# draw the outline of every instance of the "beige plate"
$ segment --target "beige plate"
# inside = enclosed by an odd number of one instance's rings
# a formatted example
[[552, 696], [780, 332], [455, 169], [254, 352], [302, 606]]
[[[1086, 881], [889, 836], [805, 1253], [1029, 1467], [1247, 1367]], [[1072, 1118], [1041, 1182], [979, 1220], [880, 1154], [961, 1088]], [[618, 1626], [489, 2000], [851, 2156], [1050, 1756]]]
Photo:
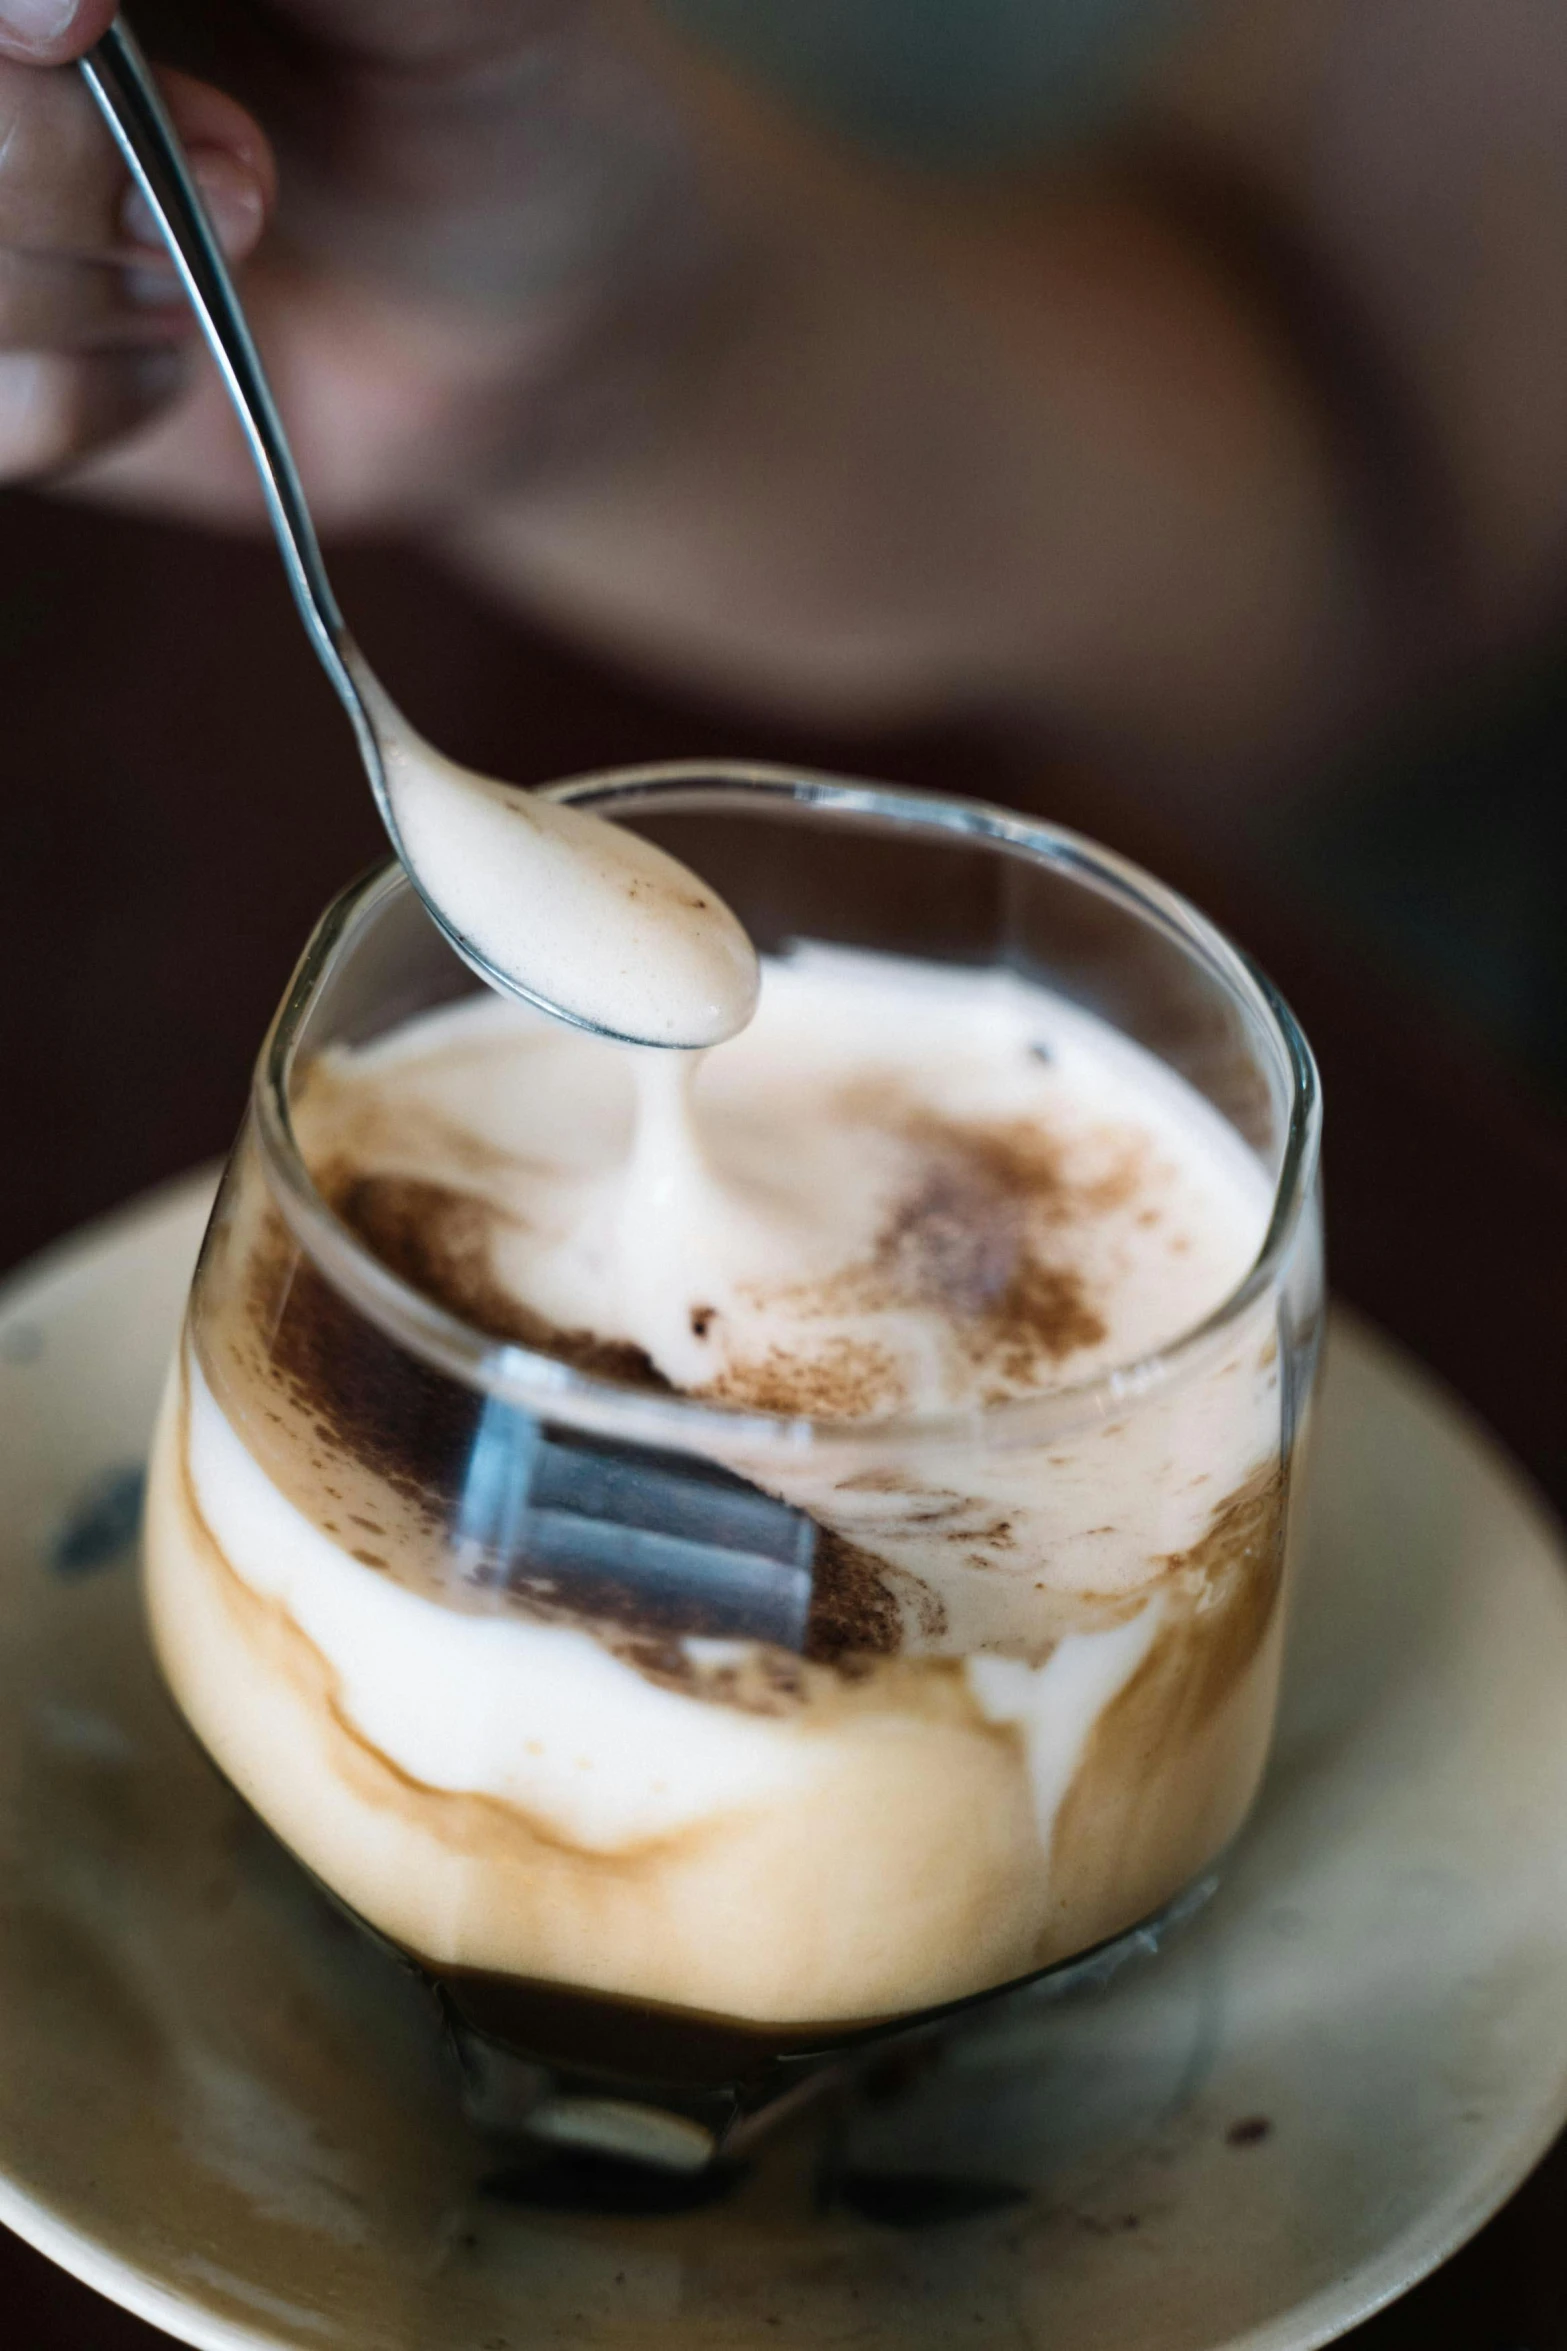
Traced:
[[519, 2206], [484, 2184], [485, 2159], [455, 2125], [425, 2020], [404, 1983], [333, 1918], [212, 1777], [159, 1694], [140, 1628], [132, 1570], [137, 1470], [208, 1194], [205, 1179], [165, 1194], [52, 1254], [0, 1301], [0, 2218], [100, 2290], [193, 2344], [355, 2351], [513, 2351], [612, 2344], [634, 2351], [1005, 2346], [1011, 2351], [1176, 2351], [1321, 2344], [1434, 2267], [1506, 2197], [1567, 2115], [1567, 1591], [1558, 1539], [1504, 1461], [1426, 1378], [1350, 1322], [1335, 1330], [1283, 1738], [1262, 1806], [1212, 1902], [1166, 1942], [1100, 1979], [999, 2004], [899, 2093], [798, 2119], [725, 2202], [675, 2216], [619, 2218]]

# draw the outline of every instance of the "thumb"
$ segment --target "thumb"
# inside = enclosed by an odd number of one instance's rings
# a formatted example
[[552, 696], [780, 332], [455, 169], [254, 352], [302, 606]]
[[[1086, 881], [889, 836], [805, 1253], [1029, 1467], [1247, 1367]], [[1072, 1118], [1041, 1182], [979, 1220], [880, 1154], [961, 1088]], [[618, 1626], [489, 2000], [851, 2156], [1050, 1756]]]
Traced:
[[0, 54], [22, 62], [37, 64], [63, 63], [80, 57], [105, 31], [115, 15], [115, 0], [0, 0]]

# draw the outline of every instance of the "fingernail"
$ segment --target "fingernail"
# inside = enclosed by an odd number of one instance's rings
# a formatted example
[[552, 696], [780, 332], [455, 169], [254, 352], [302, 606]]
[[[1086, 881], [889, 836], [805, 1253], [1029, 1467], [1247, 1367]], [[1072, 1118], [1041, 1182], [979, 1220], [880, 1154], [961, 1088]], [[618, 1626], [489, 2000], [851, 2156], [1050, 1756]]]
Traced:
[[[264, 201], [260, 184], [245, 166], [223, 149], [196, 150], [191, 157], [193, 171], [222, 248], [231, 257], [242, 255], [254, 244], [263, 221]], [[136, 244], [161, 247], [162, 237], [154, 214], [141, 189], [133, 184], [126, 194], [121, 214], [123, 231]], [[9, 0], [0, 0], [1, 9]]]
[[76, 15], [78, 0], [0, 0], [0, 36], [28, 50], [45, 50], [54, 48], [67, 34]]
[[195, 175], [226, 254], [247, 252], [261, 230], [264, 208], [263, 188], [250, 170], [225, 150], [198, 151], [192, 160]]

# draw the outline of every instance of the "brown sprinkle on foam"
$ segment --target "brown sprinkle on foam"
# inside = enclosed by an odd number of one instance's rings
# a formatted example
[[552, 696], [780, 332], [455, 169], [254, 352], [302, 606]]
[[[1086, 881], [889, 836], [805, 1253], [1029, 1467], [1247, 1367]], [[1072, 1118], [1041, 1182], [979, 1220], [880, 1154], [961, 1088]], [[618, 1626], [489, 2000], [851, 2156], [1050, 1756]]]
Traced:
[[556, 1326], [515, 1299], [495, 1281], [491, 1268], [491, 1238], [505, 1213], [482, 1197], [411, 1176], [339, 1173], [335, 1179], [318, 1175], [318, 1183], [367, 1248], [410, 1285], [490, 1336], [554, 1356], [591, 1376], [667, 1393], [670, 1385], [643, 1349], [628, 1341]]
[[902, 1616], [883, 1561], [824, 1526], [818, 1530], [812, 1602], [806, 1637], [805, 1655], [814, 1662], [839, 1663], [852, 1658], [892, 1654], [901, 1646]]
[[810, 1351], [772, 1347], [761, 1357], [732, 1361], [713, 1381], [692, 1392], [702, 1398], [742, 1404], [758, 1410], [820, 1418], [858, 1418], [894, 1408], [902, 1399], [903, 1385], [892, 1357], [874, 1343], [840, 1335]]

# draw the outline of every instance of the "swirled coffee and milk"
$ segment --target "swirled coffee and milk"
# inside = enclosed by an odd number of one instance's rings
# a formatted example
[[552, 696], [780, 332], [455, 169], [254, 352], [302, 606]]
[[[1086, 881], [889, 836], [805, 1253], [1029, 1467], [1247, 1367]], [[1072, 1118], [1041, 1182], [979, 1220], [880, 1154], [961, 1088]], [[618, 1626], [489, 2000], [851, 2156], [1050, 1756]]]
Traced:
[[433, 1969], [582, 1989], [760, 2028], [823, 2027], [913, 2013], [1031, 1972], [1147, 1918], [1215, 1856], [1246, 1813], [1270, 1737], [1279, 1663], [1282, 1520], [1279, 1358], [1265, 1301], [1151, 1396], [1101, 1385], [1091, 1411], [1050, 1413], [1049, 1398], [1155, 1353], [1225, 1301], [1260, 1251], [1271, 1185], [1231, 1126], [1165, 1066], [1084, 1011], [1018, 977], [805, 945], [768, 963], [751, 1025], [705, 1057], [633, 1052], [484, 994], [312, 1063], [294, 1102], [300, 1150], [335, 1213], [395, 1275], [477, 1327], [654, 1399], [697, 1401], [696, 1449], [809, 1529], [809, 1573], [795, 1637], [722, 1634], [632, 1605], [609, 1582], [539, 1573], [463, 1529], [489, 1408], [395, 1350], [299, 1260], [258, 1191], [214, 1235], [216, 1305], [174, 1369], [154, 1458], [146, 1569], [157, 1650], [178, 1703], [228, 1776], [302, 1860], [373, 1926]]

